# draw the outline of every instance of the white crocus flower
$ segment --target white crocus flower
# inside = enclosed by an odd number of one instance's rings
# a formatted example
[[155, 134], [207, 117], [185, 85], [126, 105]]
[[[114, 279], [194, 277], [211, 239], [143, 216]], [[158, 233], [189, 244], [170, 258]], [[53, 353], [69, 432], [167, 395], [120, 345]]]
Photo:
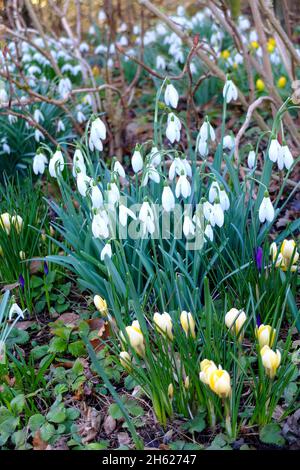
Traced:
[[185, 199], [191, 195], [191, 186], [185, 174], [181, 174], [178, 179], [175, 190], [176, 197], [179, 198], [181, 194]]
[[248, 156], [247, 160], [247, 164], [249, 169], [253, 169], [255, 165], [256, 157], [255, 151], [254, 150], [250, 150]]
[[271, 141], [269, 148], [269, 154], [268, 152], [269, 157], [272, 162], [277, 162], [279, 154], [282, 152], [281, 146], [276, 138], [273, 138]]
[[58, 90], [61, 97], [64, 100], [68, 98], [72, 89], [72, 84], [69, 78], [62, 78], [59, 83], [58, 86]]
[[110, 259], [112, 256], [112, 252], [111, 245], [110, 243], [106, 243], [101, 252], [100, 257], [101, 261], [103, 261], [105, 260], [105, 256], [108, 256]]
[[220, 227], [222, 227], [224, 223], [224, 213], [220, 203], [216, 202], [213, 206], [213, 216], [215, 224], [219, 226]]
[[91, 191], [90, 196], [92, 201], [92, 205], [94, 209], [99, 209], [102, 207], [103, 203], [103, 196], [101, 191], [97, 184], [94, 180], [91, 180], [90, 183]]
[[294, 160], [292, 155], [287, 145], [286, 144], [282, 146], [282, 150], [284, 166], [285, 166], [287, 170], [289, 170], [293, 164]]
[[16, 315], [18, 320], [18, 318], [20, 318], [24, 319], [24, 313], [17, 303], [13, 303], [10, 308], [9, 313], [9, 321], [11, 321], [14, 315]]
[[149, 234], [153, 234], [155, 230], [155, 220], [154, 213], [150, 205], [147, 201], [144, 201], [140, 209], [138, 217], [141, 223], [142, 231], [143, 235], [146, 236], [149, 232]]
[[214, 237], [212, 226], [209, 224], [208, 224], [205, 229], [204, 233], [207, 238], [212, 242]]
[[205, 141], [215, 141], [215, 132], [213, 128], [209, 122], [207, 121], [205, 121], [202, 125], [200, 129], [200, 140]]
[[123, 167], [119, 161], [116, 161], [114, 164], [113, 171], [117, 173], [120, 177], [125, 178], [126, 174], [125, 176], [125, 171]]
[[166, 87], [164, 96], [165, 104], [168, 106], [170, 106], [176, 109], [178, 104], [179, 96], [177, 91], [173, 85], [172, 84], [168, 84]]
[[235, 140], [234, 137], [230, 135], [225, 135], [223, 139], [223, 149], [233, 150], [235, 144]]
[[194, 236], [195, 234], [195, 225], [192, 220], [190, 216], [186, 215], [184, 217], [183, 228], [183, 232], [185, 236], [185, 237]]
[[134, 173], [137, 173], [143, 169], [143, 159], [140, 151], [136, 148], [132, 156], [131, 162]]
[[77, 184], [77, 188], [80, 194], [84, 197], [86, 197], [87, 191], [89, 187], [91, 178], [86, 175], [85, 173], [80, 172], [77, 174], [77, 178], [76, 180]]
[[261, 223], [264, 223], [265, 221], [272, 222], [274, 218], [275, 214], [275, 212], [271, 201], [269, 196], [267, 192], [266, 192], [259, 208], [259, 219]]
[[117, 183], [111, 182], [113, 183], [109, 183], [108, 186], [107, 196], [109, 204], [115, 205], [119, 200], [120, 198], [120, 192], [118, 186], [115, 184]]
[[83, 155], [80, 149], [78, 147], [75, 151], [73, 158], [73, 162], [72, 173], [75, 178], [77, 176], [77, 172], [85, 173], [86, 175], [86, 168]]
[[167, 212], [171, 212], [175, 207], [175, 199], [173, 193], [171, 189], [168, 185], [165, 185], [163, 190], [162, 197], [162, 205], [165, 211]]
[[119, 219], [120, 223], [124, 228], [127, 224], [128, 216], [132, 218], [134, 220], [136, 220], [136, 216], [133, 211], [128, 208], [124, 205], [120, 205], [119, 208]]
[[108, 238], [109, 234], [109, 219], [107, 214], [105, 210], [103, 210], [98, 213], [94, 215], [92, 222], [92, 232], [94, 237], [97, 238]]
[[180, 121], [173, 113], [169, 113], [168, 118], [167, 124], [166, 135], [168, 139], [172, 144], [176, 141], [179, 142], [180, 140], [180, 135], [181, 125]]
[[58, 148], [51, 158], [49, 162], [49, 172], [52, 177], [57, 178], [58, 175], [60, 175], [64, 168], [64, 159], [62, 153], [59, 148]]
[[233, 100], [237, 100], [238, 96], [238, 91], [235, 85], [232, 81], [233, 80], [226, 80], [223, 90], [223, 98], [226, 99], [226, 102], [229, 103]]
[[105, 140], [106, 136], [106, 129], [105, 125], [99, 117], [92, 121], [89, 140], [89, 147], [92, 152], [95, 148], [99, 151], [103, 151], [103, 145], [102, 140]]
[[45, 166], [47, 165], [48, 161], [47, 157], [40, 151], [38, 151], [33, 159], [33, 171], [36, 175], [41, 174], [43, 174], [45, 170]]

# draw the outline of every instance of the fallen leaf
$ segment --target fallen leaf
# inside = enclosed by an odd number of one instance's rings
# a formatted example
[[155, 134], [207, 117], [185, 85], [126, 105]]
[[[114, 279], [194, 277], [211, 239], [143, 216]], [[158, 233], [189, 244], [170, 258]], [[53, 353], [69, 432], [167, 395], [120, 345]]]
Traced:
[[67, 326], [71, 326], [73, 327], [77, 325], [80, 320], [80, 319], [79, 315], [73, 312], [66, 312], [62, 314], [55, 320], [55, 323], [59, 321], [61, 321]]
[[43, 268], [43, 266], [42, 261], [38, 260], [34, 260], [30, 262], [30, 273], [33, 274], [34, 274], [42, 270]]
[[125, 446], [130, 444], [131, 440], [129, 434], [126, 432], [119, 432], [117, 438], [118, 436], [118, 441], [120, 446], [124, 445]]
[[99, 411], [94, 408], [84, 405], [82, 412], [82, 417], [77, 425], [78, 433], [82, 436], [82, 440], [83, 444], [93, 441], [97, 435], [100, 428], [101, 420], [101, 416]]
[[34, 324], [35, 324], [35, 322], [31, 320], [30, 321], [26, 321], [18, 322], [15, 324], [15, 328], [25, 331], [26, 330]]
[[44, 450], [47, 448], [48, 444], [44, 441], [42, 439], [40, 434], [40, 430], [37, 430], [34, 435], [33, 440], [33, 450]]
[[112, 416], [108, 415], [105, 420], [103, 426], [106, 434], [109, 435], [115, 430], [116, 426], [116, 421]]

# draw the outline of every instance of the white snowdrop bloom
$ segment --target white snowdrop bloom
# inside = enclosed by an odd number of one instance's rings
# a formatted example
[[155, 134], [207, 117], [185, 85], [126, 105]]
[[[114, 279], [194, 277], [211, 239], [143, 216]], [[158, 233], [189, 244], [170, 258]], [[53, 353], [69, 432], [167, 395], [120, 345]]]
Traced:
[[204, 233], [207, 238], [212, 242], [214, 237], [212, 226], [209, 224], [208, 224], [205, 229]]
[[106, 243], [101, 252], [100, 257], [101, 261], [103, 261], [105, 260], [105, 256], [108, 256], [110, 259], [112, 256], [112, 252], [111, 245], [110, 243]]
[[117, 183], [111, 182], [113, 183], [109, 183], [108, 186], [107, 195], [108, 203], [114, 205], [119, 201], [120, 197], [120, 192], [118, 186], [115, 184]]
[[184, 217], [183, 228], [183, 232], [185, 236], [185, 237], [194, 236], [195, 234], [195, 225], [190, 217], [191, 216], [185, 215]]
[[82, 42], [79, 47], [80, 52], [85, 53], [89, 51], [89, 46], [86, 42]]
[[88, 32], [90, 35], [94, 35], [96, 34], [96, 30], [94, 26], [95, 25], [91, 25], [89, 28]]
[[47, 158], [41, 151], [37, 151], [37, 152], [33, 159], [33, 171], [36, 175], [41, 174], [41, 175], [44, 173], [46, 164], [48, 163], [48, 159]]
[[150, 165], [149, 164], [145, 170], [145, 172], [143, 178], [142, 184], [141, 184], [143, 187], [147, 185], [148, 184], [148, 180], [150, 179], [156, 183], [159, 183], [160, 181], [160, 176], [157, 170], [154, 166]]
[[62, 66], [61, 71], [63, 74], [68, 72], [72, 73], [73, 69], [73, 68], [72, 64], [68, 63], [66, 63]]
[[162, 194], [162, 205], [165, 211], [167, 212], [171, 212], [175, 207], [175, 198], [171, 189], [168, 185], [165, 185]]
[[102, 22], [106, 20], [107, 19], [105, 11], [102, 9], [100, 9], [98, 14], [98, 18], [99, 22]]
[[24, 319], [24, 311], [26, 310], [22, 311], [22, 310], [17, 303], [13, 303], [10, 308], [9, 313], [9, 320], [10, 322], [15, 314], [17, 317], [17, 319], [20, 318]]
[[226, 80], [223, 90], [223, 98], [226, 99], [226, 102], [229, 103], [233, 100], [237, 100], [238, 96], [238, 91], [235, 85], [232, 81], [233, 80]]
[[83, 124], [86, 120], [86, 116], [84, 114], [81, 110], [78, 110], [76, 114], [76, 119], [79, 124]]
[[198, 141], [198, 150], [199, 154], [203, 157], [207, 157], [208, 153], [209, 153], [209, 149], [207, 141], [200, 138]]
[[213, 208], [214, 221], [217, 226], [222, 227], [224, 223], [224, 213], [220, 203], [214, 203]]
[[292, 155], [287, 145], [283, 145], [282, 148], [283, 159], [284, 165], [288, 170], [290, 169], [294, 162], [293, 156]]
[[92, 96], [90, 94], [86, 94], [88, 95], [85, 95], [83, 99], [83, 103], [89, 106], [92, 106], [92, 101], [93, 103]]
[[12, 153], [11, 152], [10, 146], [7, 144], [8, 143], [4, 141], [2, 144], [2, 149], [4, 153], [8, 154]]
[[272, 222], [274, 218], [275, 214], [275, 212], [272, 203], [268, 194], [269, 193], [265, 193], [264, 197], [259, 208], [259, 219], [261, 223], [264, 223], [265, 221], [270, 222]]
[[62, 78], [59, 82], [58, 86], [58, 90], [60, 95], [63, 100], [68, 98], [72, 89], [72, 84], [69, 78]]
[[136, 220], [136, 216], [133, 211], [128, 208], [124, 205], [120, 205], [119, 208], [119, 221], [120, 223], [124, 228], [127, 224], [128, 216], [132, 218], [134, 220]]
[[161, 154], [156, 146], [153, 146], [151, 150], [149, 156], [149, 160], [151, 165], [155, 167], [157, 167], [161, 162]]
[[35, 134], [34, 132], [36, 142], [38, 142], [39, 144], [40, 140], [44, 140], [45, 138], [43, 134], [39, 129], [35, 129]]
[[10, 124], [11, 125], [15, 124], [18, 120], [17, 116], [9, 114], [8, 116], [8, 120]]
[[78, 172], [80, 172], [86, 174], [86, 168], [83, 155], [81, 150], [79, 149], [81, 148], [76, 148], [75, 153], [74, 151], [73, 162], [72, 173], [74, 177], [76, 177]]
[[210, 140], [211, 141], [215, 141], [215, 132], [213, 128], [209, 122], [207, 121], [205, 121], [202, 125], [200, 129], [200, 138], [202, 141], [206, 141]]
[[91, 180], [90, 183], [91, 191], [90, 196], [92, 201], [92, 205], [94, 209], [99, 209], [102, 207], [103, 203], [103, 196], [101, 191], [97, 184], [94, 180]]
[[166, 62], [163, 56], [157, 55], [156, 60], [156, 69], [158, 69], [165, 70], [166, 68]]
[[220, 191], [220, 187], [218, 182], [217, 181], [213, 181], [210, 187], [208, 196], [209, 200], [210, 203], [214, 203], [214, 201], [218, 198], [219, 198]]
[[36, 65], [31, 65], [27, 70], [28, 74], [31, 75], [41, 74], [42, 73], [41, 68]]
[[77, 188], [80, 194], [84, 197], [86, 197], [87, 191], [89, 187], [91, 178], [86, 175], [85, 173], [81, 172], [80, 171], [77, 175], [76, 181], [77, 185]]
[[180, 140], [180, 134], [181, 122], [179, 128], [178, 123], [175, 119], [177, 117], [172, 113], [168, 114], [168, 119], [166, 132], [166, 136], [168, 139], [172, 144], [176, 141], [179, 142]]
[[280, 147], [280, 151], [278, 152], [277, 161], [278, 168], [281, 172], [283, 170], [284, 166], [284, 161], [282, 147]]
[[219, 193], [220, 206], [221, 205], [223, 211], [225, 211], [229, 209], [230, 207], [230, 203], [229, 198], [224, 188], [222, 186]]
[[123, 167], [119, 161], [116, 161], [114, 164], [113, 171], [117, 173], [120, 177], [124, 178], [126, 177], [124, 168]]
[[253, 169], [255, 165], [256, 157], [255, 151], [254, 150], [250, 150], [248, 156], [247, 160], [247, 164], [249, 169]]
[[185, 174], [189, 177], [192, 178], [192, 170], [191, 166], [186, 157], [181, 160], [185, 170]]
[[138, 217], [141, 223], [141, 225], [143, 236], [145, 236], [149, 233], [150, 235], [154, 233], [155, 229], [155, 220], [154, 213], [150, 205], [147, 201], [144, 201], [140, 209]]
[[103, 146], [102, 139], [103, 141], [106, 137], [106, 129], [105, 125], [102, 120], [101, 121], [99, 117], [92, 121], [89, 140], [89, 147], [92, 152], [95, 148], [99, 151], [103, 151]]
[[58, 134], [60, 132], [64, 132], [65, 130], [65, 126], [62, 120], [60, 118], [57, 124], [57, 130]]
[[[8, 95], [4, 87], [0, 87], [0, 105], [2, 105], [7, 104], [9, 100]], [[1, 86], [1, 82], [0, 84]]]
[[215, 226], [215, 222], [214, 215], [213, 206], [209, 201], [205, 201], [203, 204], [203, 214], [206, 220], [213, 226]]
[[269, 152], [268, 153], [269, 157], [272, 162], [277, 162], [278, 158], [279, 155], [282, 150], [281, 151], [281, 146], [276, 138], [273, 138], [271, 141], [269, 148]]
[[191, 194], [191, 186], [185, 174], [181, 174], [178, 179], [175, 190], [176, 197], [179, 198], [181, 194], [183, 198], [186, 198], [190, 196]]
[[169, 179], [172, 181], [176, 175], [180, 176], [182, 173], [186, 174], [186, 170], [183, 162], [181, 158], [177, 157], [175, 157], [175, 158], [172, 162], [169, 169]]
[[107, 214], [105, 210], [102, 210], [102, 211], [94, 215], [92, 222], [92, 232], [94, 237], [97, 238], [108, 238], [109, 234], [109, 219]]
[[231, 135], [225, 135], [223, 139], [223, 149], [233, 150], [232, 149], [234, 148], [235, 144], [235, 138]]
[[137, 173], [143, 169], [143, 159], [140, 151], [136, 148], [133, 154], [131, 159], [131, 163], [134, 173]]
[[52, 177], [57, 178], [58, 175], [60, 175], [64, 168], [64, 159], [62, 153], [58, 148], [51, 158], [49, 162], [49, 172]]
[[38, 108], [34, 110], [34, 114], [33, 115], [34, 119], [38, 124], [44, 121], [44, 117], [41, 111]]
[[176, 89], [172, 84], [168, 84], [166, 87], [164, 95], [165, 104], [168, 106], [172, 106], [171, 107], [176, 109], [178, 104], [179, 97], [178, 93]]
[[119, 44], [124, 47], [126, 47], [128, 45], [128, 41], [127, 37], [123, 35], [124, 36], [121, 36], [118, 42], [118, 44]]

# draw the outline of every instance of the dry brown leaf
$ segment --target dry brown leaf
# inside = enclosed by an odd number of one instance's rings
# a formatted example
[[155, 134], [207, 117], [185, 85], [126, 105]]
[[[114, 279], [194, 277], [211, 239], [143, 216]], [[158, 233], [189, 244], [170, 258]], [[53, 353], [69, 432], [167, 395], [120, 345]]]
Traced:
[[116, 428], [116, 421], [112, 416], [108, 415], [105, 420], [103, 425], [105, 433], [108, 435], [110, 435]]
[[34, 435], [33, 440], [33, 450], [44, 450], [47, 448], [48, 444], [44, 441], [42, 439], [40, 434], [40, 430], [37, 430]]
[[15, 328], [17, 328], [17, 329], [25, 331], [26, 330], [35, 323], [35, 322], [31, 320], [29, 321], [24, 321], [18, 322], [15, 324]]
[[120, 446], [125, 445], [129, 445], [131, 441], [129, 434], [126, 432], [121, 432], [117, 434], [118, 440]]
[[82, 437], [82, 441], [84, 444], [93, 441], [97, 435], [100, 428], [101, 420], [101, 416], [99, 411], [94, 408], [90, 407], [84, 406], [84, 410], [82, 412], [82, 418], [77, 426], [78, 432]]
[[30, 273], [33, 274], [34, 274], [42, 270], [43, 268], [43, 266], [42, 261], [38, 260], [34, 260], [30, 262]]
[[56, 322], [61, 321], [65, 324], [64, 325], [73, 327], [77, 325], [80, 320], [80, 319], [79, 315], [73, 312], [66, 312], [62, 314], [54, 321]]

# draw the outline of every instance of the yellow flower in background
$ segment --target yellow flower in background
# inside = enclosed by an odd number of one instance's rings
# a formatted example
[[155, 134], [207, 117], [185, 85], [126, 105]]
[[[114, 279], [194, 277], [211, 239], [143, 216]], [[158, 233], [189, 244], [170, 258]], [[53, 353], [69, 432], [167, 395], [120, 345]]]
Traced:
[[20, 233], [23, 227], [23, 221], [22, 217], [18, 215], [15, 215], [11, 217], [11, 225], [13, 225], [18, 233]]
[[274, 261], [276, 267], [286, 271], [290, 268], [291, 272], [295, 272], [297, 269], [297, 263], [299, 259], [299, 253], [297, 250], [295, 241], [291, 239], [292, 240], [285, 239], [282, 244], [280, 250], [279, 255], [277, 246], [275, 242], [272, 243], [270, 247], [270, 254], [272, 257], [273, 263]]
[[172, 328], [173, 326], [171, 317], [168, 313], [164, 312], [163, 314], [156, 312], [153, 317], [153, 321], [155, 325], [158, 332], [161, 333], [166, 334], [169, 339], [173, 341], [173, 337]]
[[3, 256], [4, 252], [3, 254], [3, 250], [1, 246], [0, 247], [0, 256]]
[[226, 398], [230, 396], [231, 392], [231, 382], [230, 377], [227, 371], [220, 368], [211, 373], [209, 377], [209, 386], [213, 392], [217, 394], [220, 398]]
[[21, 260], [25, 260], [26, 256], [25, 252], [24, 251], [20, 251], [19, 254], [19, 256]]
[[262, 324], [260, 326], [255, 328], [255, 334], [258, 340], [260, 348], [262, 348], [266, 345], [270, 347], [272, 347], [272, 346], [274, 342], [276, 333], [276, 329], [272, 328], [270, 325], [266, 325]]
[[[144, 337], [140, 328], [139, 322], [135, 320], [136, 321], [133, 321], [131, 326], [127, 326], [125, 329], [127, 333], [131, 347], [134, 349], [139, 356], [144, 357], [145, 353]], [[126, 343], [126, 339], [121, 331], [120, 336], [120, 338], [122, 342]]]
[[130, 371], [132, 367], [131, 366], [131, 358], [128, 352], [124, 351], [123, 351], [119, 353], [120, 360], [120, 364], [121, 362], [122, 367], [128, 371]]
[[183, 311], [182, 312], [180, 316], [180, 322], [182, 327], [186, 334], [187, 337], [189, 334], [189, 332], [194, 339], [196, 338], [195, 327], [195, 322], [191, 312]]
[[168, 396], [170, 400], [172, 400], [174, 395], [174, 388], [172, 383], [170, 383], [168, 387]]
[[261, 350], [261, 355], [262, 363], [265, 369], [266, 374], [272, 379], [275, 377], [278, 368], [281, 362], [281, 354], [279, 350], [274, 351], [267, 345], [265, 345]]
[[209, 384], [209, 378], [212, 373], [213, 372], [218, 369], [216, 365], [212, 360], [204, 359], [200, 364], [200, 379], [203, 383], [208, 384]]
[[277, 82], [277, 86], [280, 88], [284, 88], [286, 86], [287, 82], [287, 80], [285, 76], [281, 76], [278, 80]]
[[271, 53], [275, 50], [276, 46], [276, 42], [274, 38], [272, 37], [268, 39], [267, 44], [267, 50], [270, 54]]
[[256, 87], [259, 91], [263, 91], [265, 89], [265, 85], [263, 80], [261, 79], [257, 79], [256, 82]]
[[190, 382], [189, 377], [188, 375], [185, 379], [184, 384], [185, 389], [188, 390], [190, 385]]
[[276, 41], [274, 37], [270, 37], [268, 40], [268, 42], [274, 46], [276, 46]]
[[230, 56], [230, 51], [226, 49], [226, 50], [221, 51], [221, 53], [220, 54], [223, 59], [227, 60]]
[[11, 228], [13, 225], [17, 233], [20, 233], [23, 227], [23, 221], [22, 217], [18, 215], [14, 215], [12, 216], [8, 213], [2, 213], [0, 217], [0, 223], [5, 230], [8, 236], [10, 234]]
[[[225, 323], [228, 329], [235, 332], [236, 335], [238, 335], [247, 319], [245, 312], [237, 309], [236, 308], [232, 308], [226, 313], [225, 318]], [[239, 337], [240, 340], [242, 340], [242, 333]]]
[[252, 41], [250, 44], [251, 48], [254, 49], [258, 49], [259, 47], [259, 43], [256, 41]]
[[92, 72], [94, 77], [95, 77], [99, 76], [100, 72], [100, 70], [98, 66], [96, 65], [95, 64], [92, 68]]
[[95, 295], [94, 298], [94, 304], [96, 308], [103, 316], [107, 316], [108, 311], [107, 304], [106, 300], [104, 299], [99, 295]]
[[9, 213], [2, 213], [0, 217], [0, 223], [1, 225], [5, 230], [7, 234], [8, 235], [9, 235], [11, 226], [11, 218]]

